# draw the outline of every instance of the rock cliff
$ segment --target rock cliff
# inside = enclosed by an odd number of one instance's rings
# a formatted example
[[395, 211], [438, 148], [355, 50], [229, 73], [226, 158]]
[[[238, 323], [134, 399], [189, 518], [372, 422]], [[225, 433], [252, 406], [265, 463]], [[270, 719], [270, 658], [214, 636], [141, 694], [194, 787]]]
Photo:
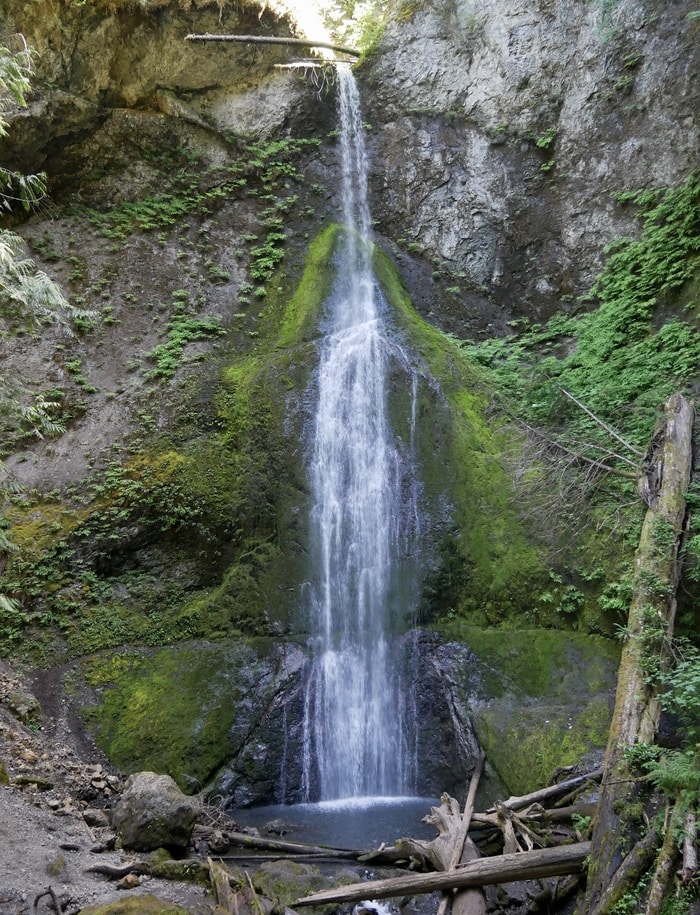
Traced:
[[[404, 13], [389, 25], [378, 50], [361, 69], [374, 152], [373, 208], [379, 226], [404, 252], [421, 254], [431, 265], [449, 269], [466, 300], [476, 292], [510, 317], [543, 317], [571, 302], [587, 289], [600, 267], [605, 246], [613, 237], [634, 231], [627, 215], [614, 203], [614, 192], [679, 184], [698, 163], [698, 26], [686, 18], [695, 4], [593, 0], [585, 3], [436, 0], [429, 3], [405, 3]], [[435, 315], [449, 314], [455, 332], [460, 334], [460, 305], [441, 289], [432, 296]]]
[[[9, 564], [13, 584], [26, 600], [21, 622], [2, 623], [8, 646], [43, 665], [132, 643], [156, 648], [186, 639], [224, 639], [232, 634], [278, 636], [290, 626], [284, 611], [303, 582], [306, 484], [300, 468], [316, 337], [307, 317], [326, 281], [315, 255], [323, 227], [338, 213], [334, 91], [274, 67], [295, 56], [285, 49], [185, 44], [188, 32], [290, 33], [291, 21], [256, 3], [74, 3], [69, 0], [6, 0], [6, 45], [19, 48], [21, 33], [37, 52], [35, 88], [27, 109], [14, 111], [0, 154], [9, 167], [47, 170], [51, 203], [17, 225], [35, 258], [76, 302], [93, 311], [75, 336], [52, 330], [6, 342], [7, 366], [57, 402], [66, 433], [52, 441], [10, 440], [7, 467], [30, 492], [6, 511], [20, 552]], [[574, 4], [560, 0], [405, 0], [397, 5], [381, 41], [358, 67], [372, 155], [371, 203], [379, 240], [392, 255], [419, 311], [433, 324], [463, 339], [508, 333], [512, 321], [576, 309], [603, 261], [606, 243], [638, 230], [613, 193], [681, 182], [698, 162], [697, 29], [687, 17], [691, 0], [591, 0]], [[453, 540], [431, 546], [444, 560], [433, 579], [444, 595], [470, 584], [475, 602], [498, 617], [505, 594], [529, 624], [537, 625], [532, 584], [535, 550], [511, 524], [514, 510], [500, 478], [499, 443], [484, 436], [486, 397], [477, 394], [460, 455], [473, 456], [483, 558], [499, 570], [480, 579], [469, 562], [456, 569]], [[195, 669], [170, 656], [157, 697], [175, 717], [199, 719], [201, 709], [177, 707], [171, 679]], [[448, 438], [436, 383], [428, 378], [421, 410], [436, 438]], [[414, 334], [435, 357], [458, 388], [459, 351], [439, 347], [423, 327]], [[230, 721], [218, 722], [203, 776], [208, 778], [227, 752]], [[443, 454], [428, 441], [439, 477], [456, 477]], [[134, 681], [128, 662], [118, 653], [107, 662]], [[436, 484], [436, 500], [449, 516], [453, 505]], [[275, 760], [254, 777], [268, 785]], [[210, 680], [227, 679], [226, 666], [210, 671]]]

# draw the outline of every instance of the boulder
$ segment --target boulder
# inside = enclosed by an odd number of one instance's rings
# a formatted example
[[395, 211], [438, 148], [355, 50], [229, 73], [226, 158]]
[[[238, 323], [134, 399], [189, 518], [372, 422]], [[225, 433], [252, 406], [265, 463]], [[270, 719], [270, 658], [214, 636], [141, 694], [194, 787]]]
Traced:
[[129, 777], [122, 794], [114, 809], [111, 826], [120, 834], [123, 847], [146, 852], [158, 848], [187, 847], [200, 807], [196, 800], [183, 794], [170, 776], [147, 772], [140, 772]]

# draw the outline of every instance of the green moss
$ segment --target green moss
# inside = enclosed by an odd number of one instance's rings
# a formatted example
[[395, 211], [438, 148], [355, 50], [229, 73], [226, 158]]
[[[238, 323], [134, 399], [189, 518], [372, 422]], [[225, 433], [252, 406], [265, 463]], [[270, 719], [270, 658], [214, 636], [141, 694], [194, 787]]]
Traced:
[[315, 327], [321, 307], [329, 294], [333, 277], [332, 260], [339, 233], [339, 225], [331, 224], [309, 244], [304, 273], [293, 297], [284, 310], [284, 315], [276, 345], [280, 348], [289, 348], [309, 339], [309, 331]]
[[187, 909], [153, 895], [127, 896], [109, 904], [85, 906], [81, 910], [82, 915], [187, 915]]
[[500, 696], [506, 693], [530, 697], [547, 697], [565, 701], [578, 693], [580, 687], [593, 693], [609, 688], [619, 661], [619, 645], [600, 637], [551, 629], [491, 629], [474, 626], [458, 620], [442, 623], [440, 630], [446, 638], [464, 643], [484, 662], [479, 671], [485, 690], [491, 695]]
[[[511, 483], [501, 457], [513, 444], [514, 434], [487, 415], [489, 393], [481, 371], [466, 358], [457, 341], [427, 323], [417, 314], [390, 259], [377, 248], [374, 257], [375, 272], [410, 348], [423, 361], [428, 373], [438, 382], [440, 394], [430, 393], [433, 403], [422, 407], [425, 427], [419, 430], [421, 478], [428, 491], [442, 488], [454, 508], [451, 531], [441, 549], [454, 559], [463, 573], [457, 607], [449, 607], [452, 612], [479, 613], [487, 622], [495, 622], [510, 613], [532, 611], [533, 591], [540, 589], [547, 576], [544, 550], [528, 538], [524, 525], [514, 505]], [[447, 412], [439, 402], [440, 395], [446, 400]]]
[[275, 900], [278, 910], [282, 911], [289, 907], [295, 900], [316, 891], [326, 888], [327, 882], [317, 867], [312, 865], [292, 861], [266, 862], [256, 871], [253, 881], [256, 890], [260, 893]]
[[606, 745], [611, 715], [618, 655], [617, 646], [601, 638], [552, 630], [489, 630], [453, 622], [445, 626], [445, 635], [468, 646], [476, 656], [473, 674], [478, 683], [476, 693], [489, 701], [474, 703], [472, 697], [473, 719], [480, 745], [485, 749], [490, 762], [509, 791], [515, 794], [523, 794], [549, 783], [556, 768], [576, 764], [593, 751], [602, 751]]
[[170, 774], [183, 790], [190, 791], [204, 785], [214, 772], [231, 758], [234, 748], [231, 734], [236, 703], [251, 683], [246, 668], [254, 666], [255, 656], [244, 646], [195, 644], [156, 651], [135, 651], [103, 654], [83, 661], [81, 676], [93, 687], [103, 689], [101, 705], [83, 710], [100, 746], [114, 763], [127, 772], [150, 770]]

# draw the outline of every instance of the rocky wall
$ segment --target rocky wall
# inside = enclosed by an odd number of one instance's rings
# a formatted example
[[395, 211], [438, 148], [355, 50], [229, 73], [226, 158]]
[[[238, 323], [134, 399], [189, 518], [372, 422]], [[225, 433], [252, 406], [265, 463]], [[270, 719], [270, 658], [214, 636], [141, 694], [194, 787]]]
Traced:
[[[432, 293], [426, 292], [427, 308], [458, 333], [459, 319], [468, 321], [485, 298], [507, 317], [541, 318], [562, 307], [573, 308], [600, 268], [604, 249], [613, 236], [635, 232], [627, 214], [614, 202], [613, 193], [681, 183], [697, 163], [699, 94], [697, 25], [686, 17], [696, 6], [688, 0], [667, 3], [660, 0], [565, 3], [548, 0], [435, 0], [402, 4], [403, 14], [390, 23], [375, 54], [361, 67], [367, 120], [372, 124], [373, 210], [379, 229], [391, 236], [401, 250], [439, 266]], [[447, 285], [462, 287], [457, 296], [444, 293]], [[452, 279], [438, 275], [441, 267]]]

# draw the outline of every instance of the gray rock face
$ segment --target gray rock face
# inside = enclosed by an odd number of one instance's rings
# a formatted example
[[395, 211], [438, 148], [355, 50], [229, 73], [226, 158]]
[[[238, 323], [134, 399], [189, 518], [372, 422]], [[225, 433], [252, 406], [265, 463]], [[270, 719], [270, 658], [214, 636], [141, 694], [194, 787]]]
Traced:
[[112, 825], [121, 836], [123, 847], [141, 851], [147, 851], [162, 847], [187, 847], [199, 809], [199, 804], [194, 799], [183, 794], [170, 776], [147, 772], [141, 772], [130, 776], [126, 783], [123, 793], [114, 809]]
[[[303, 85], [291, 74], [274, 69], [274, 63], [287, 61], [286, 50], [271, 46], [261, 53], [245, 45], [228, 45], [185, 41], [189, 33], [255, 33], [269, 28], [279, 34], [289, 33], [290, 24], [278, 11], [238, 4], [197, 3], [197, 10], [183, 10], [183, 4], [165, 4], [155, 13], [138, 7], [112, 11], [67, 5], [57, 16], [43, 0], [29, 6], [21, 0], [8, 0], [3, 9], [5, 31], [22, 35], [35, 54], [35, 90], [26, 109], [7, 112], [12, 126], [0, 149], [5, 164], [27, 171], [45, 169], [53, 176], [57, 159], [78, 140], [80, 146], [114, 110], [158, 111], [207, 131], [211, 140], [221, 130], [260, 139], [280, 129], [291, 113], [304, 117]], [[206, 147], [206, 136], [197, 145]]]
[[[614, 203], [614, 192], [681, 183], [696, 164], [698, 134], [697, 36], [686, 17], [693, 3], [621, 0], [614, 4], [513, 0], [435, 0], [421, 5], [410, 20], [393, 22], [364, 73], [366, 116], [373, 126], [373, 213], [380, 230], [401, 240], [408, 250], [446, 267], [461, 279], [462, 293], [474, 289], [513, 315], [544, 317], [587, 289], [600, 268], [606, 242], [634, 231], [629, 212]], [[434, 313], [443, 320], [448, 305], [435, 292]]]

